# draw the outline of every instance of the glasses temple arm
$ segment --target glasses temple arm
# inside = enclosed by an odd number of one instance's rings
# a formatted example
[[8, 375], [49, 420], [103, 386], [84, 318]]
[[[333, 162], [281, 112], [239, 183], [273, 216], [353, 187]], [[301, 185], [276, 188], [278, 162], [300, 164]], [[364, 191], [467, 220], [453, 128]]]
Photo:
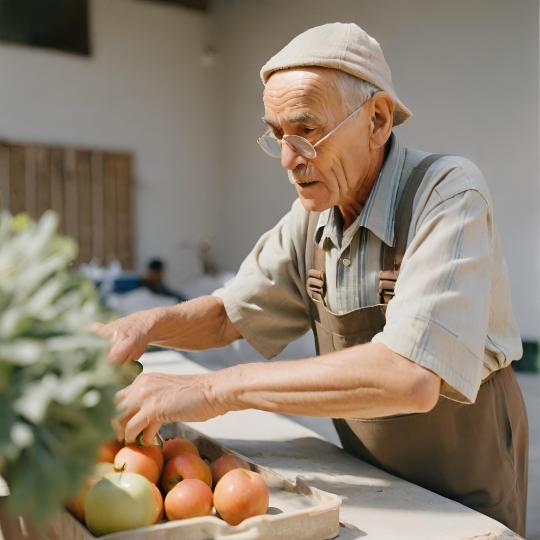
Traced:
[[330, 137], [334, 132], [338, 130], [338, 128], [342, 126], [345, 122], [355, 114], [363, 107], [365, 103], [362, 104], [362, 105], [353, 111], [322, 138], [314, 144], [313, 143], [313, 148], [315, 148]]

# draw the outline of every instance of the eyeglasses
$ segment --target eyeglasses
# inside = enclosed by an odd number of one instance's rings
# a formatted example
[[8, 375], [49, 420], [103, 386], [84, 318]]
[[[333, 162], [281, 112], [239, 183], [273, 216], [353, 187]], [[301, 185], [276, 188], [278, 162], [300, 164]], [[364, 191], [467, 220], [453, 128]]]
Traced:
[[316, 147], [321, 144], [340, 128], [343, 124], [360, 110], [367, 102], [367, 101], [352, 112], [329, 132], [319, 140], [313, 144], [303, 137], [296, 135], [284, 135], [279, 139], [274, 135], [270, 129], [257, 139], [257, 142], [263, 151], [271, 157], [276, 158], [281, 157], [283, 143], [287, 144], [294, 152], [308, 159], [313, 159], [317, 157]]

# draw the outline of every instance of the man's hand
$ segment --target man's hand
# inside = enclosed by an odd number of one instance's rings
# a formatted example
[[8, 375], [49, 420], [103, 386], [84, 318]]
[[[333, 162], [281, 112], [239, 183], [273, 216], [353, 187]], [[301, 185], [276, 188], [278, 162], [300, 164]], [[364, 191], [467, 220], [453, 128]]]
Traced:
[[199, 350], [226, 346], [242, 336], [228, 318], [221, 298], [209, 295], [169, 307], [159, 307], [143, 311], [136, 312], [106, 324], [94, 323], [91, 329], [98, 334], [111, 339], [111, 347], [109, 353], [109, 360], [116, 363], [122, 363], [137, 360], [145, 351], [149, 344], [184, 350]]
[[154, 310], [147, 310], [134, 313], [105, 324], [95, 322], [91, 328], [96, 334], [111, 339], [111, 346], [108, 354], [108, 358], [111, 362], [118, 363], [123, 363], [135, 361], [144, 353], [150, 341], [150, 333], [155, 317]]
[[114, 422], [118, 440], [124, 440], [126, 444], [135, 442], [139, 433], [143, 432], [142, 442], [145, 446], [151, 444], [162, 423], [181, 421], [205, 421], [228, 411], [220, 405], [215, 395], [212, 382], [214, 377], [213, 373], [198, 375], [179, 375], [159, 373], [143, 373], [137, 377], [131, 385], [118, 392], [116, 396], [116, 402], [120, 411], [119, 415]]

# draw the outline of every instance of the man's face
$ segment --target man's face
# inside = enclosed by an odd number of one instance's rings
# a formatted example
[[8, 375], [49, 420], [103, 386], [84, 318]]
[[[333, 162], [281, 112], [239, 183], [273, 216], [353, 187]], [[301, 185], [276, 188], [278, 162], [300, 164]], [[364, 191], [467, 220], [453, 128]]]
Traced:
[[148, 281], [154, 284], [159, 284], [162, 282], [163, 278], [163, 274], [162, 270], [160, 270], [148, 269], [147, 274], [147, 281]]
[[[311, 211], [322, 211], [336, 205], [346, 212], [350, 210], [354, 211], [355, 201], [359, 200], [364, 182], [373, 166], [370, 148], [370, 112], [364, 107], [317, 147], [317, 157], [310, 160], [297, 154], [286, 144], [282, 145], [281, 165], [289, 171], [289, 177], [295, 181], [296, 190], [306, 210]], [[322, 68], [301, 69], [278, 71], [271, 76], [266, 85], [263, 98], [265, 109], [265, 120], [279, 139], [284, 135], [299, 135], [314, 143], [323, 137], [348, 115], [338, 91], [333, 84], [334, 71]]]

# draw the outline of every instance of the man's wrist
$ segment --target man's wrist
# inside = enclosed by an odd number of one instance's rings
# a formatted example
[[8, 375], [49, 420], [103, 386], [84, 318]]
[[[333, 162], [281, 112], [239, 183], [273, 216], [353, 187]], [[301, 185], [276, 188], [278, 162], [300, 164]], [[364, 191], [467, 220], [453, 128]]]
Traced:
[[167, 308], [163, 307], [157, 307], [146, 311], [146, 320], [147, 328], [146, 330], [148, 338], [148, 343], [155, 343], [159, 342], [163, 338], [160, 334], [160, 326], [162, 322], [166, 319], [167, 315]]
[[220, 415], [228, 412], [241, 410], [245, 408], [238, 400], [238, 390], [242, 385], [241, 381], [242, 375], [242, 365], [237, 365], [213, 372], [207, 374], [207, 379], [208, 385], [207, 387], [209, 399], [219, 412], [217, 413]]

